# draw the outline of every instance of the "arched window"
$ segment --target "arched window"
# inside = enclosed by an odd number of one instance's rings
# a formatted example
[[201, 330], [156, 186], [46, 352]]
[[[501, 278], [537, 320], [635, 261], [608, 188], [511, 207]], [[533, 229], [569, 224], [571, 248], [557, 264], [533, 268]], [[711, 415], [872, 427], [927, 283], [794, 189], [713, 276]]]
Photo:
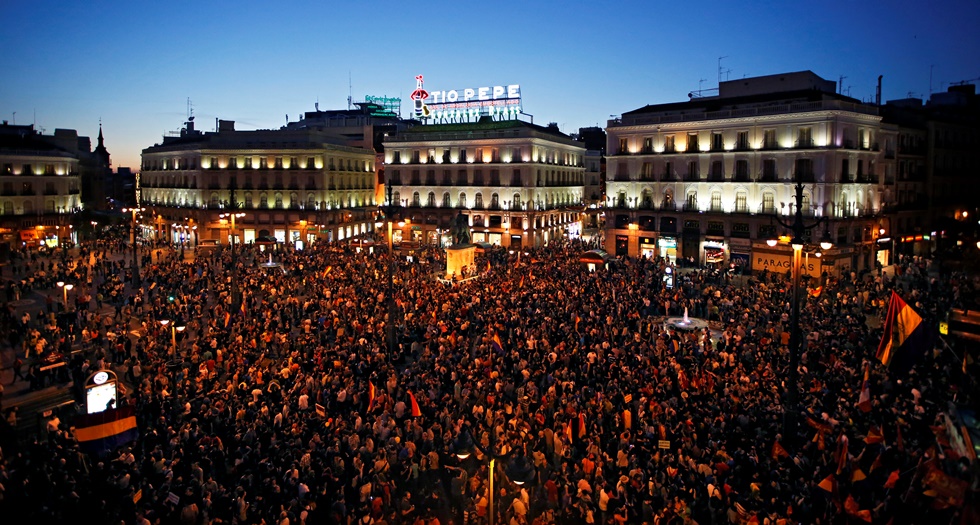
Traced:
[[253, 207], [253, 202], [252, 195], [250, 192], [246, 193], [245, 192], [244, 203], [244, 207], [249, 209]]
[[483, 200], [482, 193], [477, 192], [479, 193], [476, 193], [475, 198], [474, 207], [477, 209], [482, 209], [483, 207]]
[[397, 191], [393, 192], [393, 193], [391, 205], [400, 205], [401, 203], [400, 192]]
[[513, 194], [513, 198], [512, 205], [513, 209], [518, 210], [522, 209], [521, 193], [515, 193]]
[[283, 196], [281, 192], [276, 192], [275, 195], [275, 202], [274, 204], [275, 208], [282, 208], [283, 206]]
[[300, 204], [299, 198], [297, 193], [295, 192], [291, 192], [289, 196], [290, 200], [290, 207], [293, 208], [298, 208]]
[[499, 197], [497, 193], [493, 193], [491, 196], [491, 201], [490, 205], [492, 209], [498, 209], [499, 207]]
[[449, 192], [445, 192], [443, 195], [442, 200], [442, 207], [450, 208], [451, 206], [451, 198]]
[[308, 193], [307, 198], [306, 208], [309, 209], [314, 209], [316, 206], [316, 202], [315, 197], [313, 193]]
[[466, 193], [462, 192], [459, 195], [457, 205], [460, 208], [466, 208], [467, 206], [467, 198]]
[[6, 215], [12, 215], [14, 214], [14, 210], [13, 203], [10, 201], [5, 201], [3, 204], [3, 214]]
[[419, 207], [420, 205], [420, 193], [418, 192], [414, 192], [413, 195], [412, 199], [411, 206], [415, 207]]
[[218, 208], [219, 206], [219, 201], [218, 194], [216, 193], [212, 193], [210, 197], [210, 207], [213, 208]]
[[268, 199], [267, 194], [263, 193], [261, 193], [259, 199], [259, 204], [260, 208], [268, 208]]
[[427, 200], [426, 205], [428, 207], [435, 207], [435, 193], [433, 192], [429, 192], [427, 196]]

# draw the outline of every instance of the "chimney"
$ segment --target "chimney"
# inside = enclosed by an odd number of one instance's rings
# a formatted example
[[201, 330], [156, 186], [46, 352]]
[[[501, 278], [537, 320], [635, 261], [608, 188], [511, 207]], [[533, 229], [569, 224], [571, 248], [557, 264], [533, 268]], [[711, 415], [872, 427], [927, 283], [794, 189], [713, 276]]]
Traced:
[[877, 80], [876, 97], [875, 101], [877, 106], [881, 106], [881, 101], [882, 81], [883, 75], [879, 75]]

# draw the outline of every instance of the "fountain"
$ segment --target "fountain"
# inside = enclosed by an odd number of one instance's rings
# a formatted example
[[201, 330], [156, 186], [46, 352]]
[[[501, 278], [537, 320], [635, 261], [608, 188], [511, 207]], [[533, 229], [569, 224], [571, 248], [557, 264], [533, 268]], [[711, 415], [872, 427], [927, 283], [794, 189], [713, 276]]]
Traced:
[[689, 316], [687, 307], [685, 307], [683, 317], [681, 318], [672, 317], [665, 320], [665, 324], [672, 329], [680, 331], [697, 331], [705, 328], [709, 325], [706, 321], [697, 318], [691, 319]]
[[270, 252], [268, 257], [268, 261], [260, 264], [259, 266], [266, 270], [270, 270], [278, 269], [285, 273], [285, 268], [279, 263], [273, 262], [272, 257], [272, 253]]

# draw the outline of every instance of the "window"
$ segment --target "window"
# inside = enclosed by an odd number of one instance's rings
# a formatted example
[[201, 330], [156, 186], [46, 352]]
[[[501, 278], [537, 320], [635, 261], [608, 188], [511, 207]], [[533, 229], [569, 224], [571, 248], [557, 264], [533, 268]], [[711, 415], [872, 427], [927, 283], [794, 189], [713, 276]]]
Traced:
[[698, 133], [688, 133], [688, 142], [687, 151], [691, 152], [695, 152], [699, 151], [698, 138]]
[[794, 175], [800, 177], [804, 181], [812, 181], [814, 176], [812, 159], [802, 158], [795, 161], [796, 170]]
[[627, 145], [628, 143], [626, 138], [620, 138], [619, 141], [619, 147], [618, 151], [620, 154], [624, 154], [628, 152], [628, 147]]
[[711, 167], [711, 181], [720, 181], [724, 180], [723, 165], [722, 161], [713, 161]]
[[477, 192], [475, 196], [474, 203], [474, 207], [477, 209], [482, 209], [483, 207], [483, 200], [482, 193]]
[[748, 223], [732, 223], [731, 235], [732, 237], [743, 238], [750, 238], [750, 227]]
[[762, 205], [762, 213], [775, 213], [774, 204], [774, 194], [768, 192], [763, 194]]
[[698, 210], [697, 197], [697, 191], [690, 191], [687, 195], [685, 206], [685, 210]]
[[849, 163], [849, 159], [843, 158], [841, 163], [840, 182], [850, 182], [851, 177], [850, 176]]
[[664, 148], [664, 153], [672, 153], [676, 151], [675, 144], [675, 139], [674, 135], [668, 135], [665, 137]]
[[776, 164], [775, 159], [763, 159], [763, 167], [762, 180], [765, 181], [771, 182], [775, 181], [777, 177]]
[[641, 169], [641, 176], [642, 180], [652, 180], [653, 170], [653, 166], [651, 162], [643, 162]]
[[749, 149], [748, 132], [746, 131], [737, 131], [736, 145], [736, 149], [741, 150], [745, 150]]
[[691, 181], [699, 180], [699, 176], [698, 161], [689, 161], [687, 171], [687, 179]]
[[711, 149], [714, 151], [722, 151], [724, 148], [723, 141], [723, 137], [721, 133], [712, 133], [712, 142]]
[[457, 173], [456, 185], [468, 185], [468, 177], [466, 169], [460, 169]]
[[514, 169], [512, 173], [511, 186], [522, 186], [523, 183], [521, 175], [521, 169]]
[[491, 196], [491, 200], [490, 207], [493, 209], [499, 209], [499, 197], [497, 193], [493, 193]]
[[480, 186], [484, 185], [482, 170], [476, 168], [473, 175], [473, 185]]
[[736, 194], [735, 209], [735, 213], [748, 213], [747, 200], [747, 196], [745, 192], [739, 192]]
[[797, 146], [803, 148], [808, 148], [813, 146], [812, 135], [812, 128], [808, 127], [802, 127], [798, 129]]
[[449, 208], [451, 207], [451, 198], [449, 192], [445, 192], [443, 195], [442, 200], [442, 207]]
[[465, 193], [462, 192], [459, 194], [457, 206], [460, 208], [464, 208], [467, 207], [467, 197]]
[[766, 129], [763, 133], [763, 139], [762, 148], [769, 149], [777, 147], [776, 136], [776, 131], [773, 129]]
[[513, 195], [512, 205], [512, 209], [520, 210], [522, 208], [521, 195], [520, 193], [516, 193], [514, 194]]
[[210, 199], [210, 207], [213, 208], [218, 208], [219, 206], [219, 201], [218, 194], [216, 193], [212, 193]]
[[420, 202], [420, 193], [416, 191], [416, 192], [413, 193], [411, 204], [412, 207], [419, 207], [421, 203]]
[[268, 208], [268, 199], [266, 194], [261, 192], [260, 196], [259, 201], [260, 199], [259, 206], [261, 208]]
[[426, 206], [431, 207], [435, 207], [435, 193], [433, 192], [429, 192], [427, 196], [427, 199]]
[[14, 213], [13, 203], [10, 201], [5, 201], [3, 205], [3, 214], [6, 215], [13, 215]]
[[275, 208], [282, 208], [283, 206], [283, 196], [281, 192], [276, 192], [275, 195], [275, 202], [274, 204]]
[[722, 211], [721, 197], [721, 193], [717, 191], [711, 193], [711, 200], [710, 207], [711, 211]]
[[643, 143], [643, 153], [651, 153], [653, 148], [652, 145], [652, 138], [650, 137], [645, 137]]
[[401, 162], [401, 158], [400, 151], [394, 151], [393, 153], [392, 162], [393, 164], [397, 164]]
[[735, 180], [741, 182], [748, 182], [749, 178], [749, 166], [747, 160], [737, 160], [735, 164]]

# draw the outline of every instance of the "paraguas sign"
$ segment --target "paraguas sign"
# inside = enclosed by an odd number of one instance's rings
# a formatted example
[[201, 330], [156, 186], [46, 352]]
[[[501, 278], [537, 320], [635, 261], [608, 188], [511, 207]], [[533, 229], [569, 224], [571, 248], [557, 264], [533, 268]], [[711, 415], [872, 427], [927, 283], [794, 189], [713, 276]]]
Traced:
[[[784, 273], [791, 270], [792, 266], [792, 255], [777, 253], [765, 253], [755, 252], [752, 257], [752, 271], [759, 271], [768, 270], [775, 273]], [[802, 275], [809, 275], [815, 277], [819, 277], [822, 272], [822, 266], [819, 258], [811, 255], [810, 257], [804, 257], [801, 263]]]

